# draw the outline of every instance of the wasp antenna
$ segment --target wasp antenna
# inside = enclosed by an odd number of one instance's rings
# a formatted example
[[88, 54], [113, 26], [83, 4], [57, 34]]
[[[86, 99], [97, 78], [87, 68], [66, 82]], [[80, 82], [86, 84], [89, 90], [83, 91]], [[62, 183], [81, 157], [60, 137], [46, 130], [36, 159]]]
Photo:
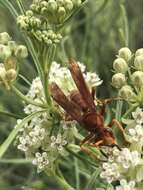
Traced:
[[67, 97], [59, 87], [56, 83], [52, 82], [54, 83], [51, 83], [49, 86], [49, 90], [52, 97], [69, 115], [75, 120], [79, 122], [80, 122], [81, 115], [81, 111], [78, 106], [68, 99]]
[[89, 108], [90, 109], [95, 111], [95, 106], [94, 101], [91, 94], [89, 89], [86, 83], [81, 70], [79, 66], [75, 60], [71, 59], [70, 58], [69, 64], [70, 62], [69, 68], [73, 79], [80, 93], [82, 98], [86, 104]]

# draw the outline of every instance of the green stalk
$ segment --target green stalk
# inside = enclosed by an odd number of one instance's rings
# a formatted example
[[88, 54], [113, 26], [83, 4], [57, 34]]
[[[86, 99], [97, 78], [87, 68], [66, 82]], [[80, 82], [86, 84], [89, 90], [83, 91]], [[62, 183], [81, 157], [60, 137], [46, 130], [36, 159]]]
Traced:
[[18, 76], [27, 84], [30, 86], [31, 86], [31, 84], [29, 80], [24, 76], [20, 74]]
[[137, 102], [135, 105], [134, 103], [122, 117], [125, 118], [133, 111], [135, 110], [135, 107], [136, 109], [139, 105]]
[[57, 175], [54, 176], [55, 178], [59, 184], [60, 185], [63, 187], [64, 187], [65, 190], [76, 190], [71, 186], [69, 185], [65, 179], [60, 177]]
[[40, 103], [36, 103], [38, 102], [34, 101], [31, 99], [27, 97], [23, 94], [13, 85], [12, 84], [11, 88], [16, 95], [18, 96], [24, 101], [28, 104], [31, 104], [35, 106], [43, 108], [47, 108], [47, 105], [42, 104]]
[[74, 158], [75, 171], [76, 185], [76, 190], [80, 190], [80, 181], [79, 170], [78, 159], [76, 158]]
[[77, 154], [71, 150], [67, 147], [65, 148], [67, 151], [68, 152], [72, 155], [85, 163], [89, 164], [94, 167], [98, 167], [98, 165], [91, 161], [87, 159], [82, 156], [81, 156], [78, 154]]
[[0, 111], [0, 115], [2, 115], [10, 117], [17, 119], [20, 119], [22, 117], [19, 115], [8, 112], [2, 111]]
[[0, 0], [0, 4], [8, 9], [12, 15], [15, 19], [15, 21], [18, 15], [17, 11], [16, 10], [13, 6], [9, 1], [10, 0]]
[[47, 111], [45, 110], [41, 110], [43, 111], [40, 111], [33, 113], [30, 115], [24, 118], [21, 123], [16, 125], [16, 126], [12, 131], [7, 138], [0, 147], [0, 157], [1, 159], [9, 147], [12, 143], [12, 142], [21, 128], [34, 117], [39, 117], [37, 116], [42, 115], [40, 114]]
[[121, 11], [123, 20], [124, 28], [124, 36], [125, 46], [127, 46], [128, 48], [129, 44], [129, 33], [128, 20], [126, 11], [125, 6], [126, 5], [121, 4], [120, 7], [121, 7]]
[[0, 164], [31, 164], [32, 160], [30, 159], [0, 159]]
[[[49, 49], [51, 50], [47, 53], [46, 58], [46, 59], [43, 65], [44, 65], [44, 79], [43, 86], [45, 94], [45, 97], [47, 101], [48, 105], [51, 105], [51, 100], [48, 89], [49, 81], [49, 74], [52, 62], [54, 59], [56, 50], [56, 46], [54, 45]], [[45, 60], [45, 57], [44, 58]]]

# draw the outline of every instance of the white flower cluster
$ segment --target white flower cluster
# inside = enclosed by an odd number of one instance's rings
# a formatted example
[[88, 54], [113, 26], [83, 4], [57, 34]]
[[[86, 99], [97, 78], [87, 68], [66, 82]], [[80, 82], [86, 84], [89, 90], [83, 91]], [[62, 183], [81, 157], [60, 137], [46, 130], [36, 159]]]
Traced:
[[143, 110], [141, 108], [137, 108], [135, 112], [132, 113], [133, 118], [127, 126], [126, 129], [126, 136], [128, 141], [132, 143], [131, 146], [132, 144], [131, 148], [138, 149], [136, 148], [141, 148], [137, 150], [141, 151], [143, 144]]
[[140, 125], [141, 124], [143, 124], [143, 110], [142, 109], [138, 107], [135, 112], [132, 113], [132, 115], [136, 123]]
[[42, 154], [38, 152], [35, 154], [35, 158], [32, 163], [34, 164], [32, 165], [36, 165], [38, 168], [38, 172], [40, 172], [46, 168], [47, 167], [48, 167], [49, 162], [47, 152], [43, 152]]
[[51, 136], [51, 147], [56, 149], [60, 151], [63, 151], [63, 147], [67, 144], [67, 141], [63, 138], [61, 134], [58, 134], [57, 137], [53, 136]]
[[127, 148], [123, 148], [120, 150], [115, 147], [113, 148], [108, 149], [108, 154], [109, 156], [107, 162], [103, 163], [102, 167], [102, 171], [100, 175], [101, 178], [106, 179], [108, 183], [114, 182], [115, 181], [119, 181], [120, 183], [121, 184], [114, 189], [119, 190], [141, 190], [142, 188], [142, 183], [143, 177], [142, 173], [143, 163], [142, 155], [143, 141], [143, 111], [142, 109], [138, 107], [132, 114], [133, 119], [131, 120], [126, 120], [127, 124], [125, 132], [125, 136], [126, 140], [130, 143]]
[[[53, 62], [51, 69], [49, 78], [49, 82], [56, 82], [63, 91], [67, 94], [72, 90], [76, 88], [76, 87], [72, 78], [69, 70], [65, 67], [61, 67], [59, 63], [58, 65], [56, 62]], [[78, 63], [78, 64], [80, 67], [84, 77], [87, 83], [90, 88], [93, 87], [98, 86], [102, 84], [102, 79], [101, 81], [99, 77], [96, 73], [86, 72], [86, 68], [85, 65], [84, 65], [79, 62]]]
[[121, 179], [123, 180], [120, 180], [120, 186], [118, 186], [117, 185], [116, 190], [136, 190], [135, 185], [136, 185], [135, 181], [131, 181], [127, 182], [125, 179]]
[[[59, 121], [58, 126], [53, 126], [52, 120], [48, 112], [41, 113], [41, 115], [37, 117], [33, 117], [30, 122], [27, 123], [21, 130], [17, 138], [18, 142], [18, 148], [22, 151], [27, 155], [34, 157], [33, 163], [37, 166], [39, 172], [47, 168], [51, 168], [54, 163], [59, 155], [63, 155], [64, 151], [64, 146], [68, 143], [74, 141], [74, 133], [78, 133], [77, 132], [74, 126], [75, 126], [75, 122], [71, 123], [72, 122]], [[75, 89], [75, 85], [71, 76], [70, 72], [67, 68], [59, 66], [61, 65], [53, 61], [49, 77], [49, 82], [56, 82], [67, 95], [72, 89]], [[29, 91], [26, 96], [34, 101], [38, 103], [45, 103], [45, 98], [43, 88], [39, 77], [33, 80], [33, 81]], [[79, 64], [84, 75], [85, 79], [90, 87], [93, 86], [99, 86], [102, 82], [96, 73], [92, 73], [86, 72], [86, 68], [83, 64]], [[27, 115], [34, 113], [41, 110], [43, 108], [30, 104], [25, 106], [24, 111]], [[56, 134], [55, 132], [51, 134], [55, 127], [58, 127], [58, 131], [56, 128]], [[69, 127], [70, 124], [74, 127]], [[19, 119], [17, 123], [21, 122]]]
[[101, 173], [101, 178], [105, 178], [107, 181], [109, 183], [113, 181], [121, 179], [127, 177], [129, 170], [135, 170], [136, 166], [140, 165], [142, 162], [140, 153], [136, 151], [132, 151], [132, 152], [127, 148], [123, 148], [120, 152], [117, 148], [113, 148], [112, 153], [112, 155], [108, 158], [108, 162], [104, 163], [103, 164], [103, 171]]

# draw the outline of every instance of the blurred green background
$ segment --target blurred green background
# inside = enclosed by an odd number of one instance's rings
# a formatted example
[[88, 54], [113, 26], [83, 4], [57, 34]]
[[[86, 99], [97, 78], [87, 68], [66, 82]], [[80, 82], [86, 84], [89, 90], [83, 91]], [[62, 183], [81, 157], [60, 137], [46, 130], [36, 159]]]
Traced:
[[[127, 30], [128, 32], [128, 44], [132, 51], [134, 51], [138, 48], [143, 47], [143, 0], [90, 0], [87, 4], [67, 25], [66, 29], [64, 30], [65, 36], [62, 43], [58, 48], [56, 57], [56, 61], [60, 62], [63, 66], [67, 63], [67, 59], [71, 57], [87, 65], [88, 70], [96, 71], [104, 81], [103, 85], [98, 90], [98, 97], [108, 97], [113, 96], [115, 92], [112, 88], [110, 84], [112, 73], [112, 63], [119, 48], [124, 47], [127, 43]], [[53, 189], [60, 190], [60, 188], [53, 179], [49, 178], [43, 174], [37, 174], [35, 168], [29, 163], [7, 163], [0, 161], [0, 190], [55, 190]], [[0, 7], [0, 32], [6, 31], [16, 40], [21, 43], [24, 42], [21, 33], [17, 27], [15, 21], [10, 14], [4, 7]], [[14, 113], [18, 113], [22, 118], [23, 114], [23, 106], [19, 99], [9, 92], [0, 89], [0, 109], [3, 111], [8, 111]], [[0, 114], [0, 143], [2, 143], [12, 129], [15, 124], [16, 120]], [[73, 159], [72, 157], [65, 160], [63, 160], [62, 169], [67, 179], [71, 181], [70, 182], [74, 187], [75, 181]], [[27, 62], [21, 64], [20, 72], [31, 81], [37, 75], [31, 59], [29, 55]], [[17, 150], [15, 146], [11, 145], [10, 149], [6, 152], [5, 158], [10, 159], [24, 158], [24, 156]], [[17, 81], [20, 89], [24, 92], [28, 92], [28, 86], [20, 80]], [[65, 162], [69, 162], [68, 166], [63, 164]], [[83, 189], [85, 184], [81, 184], [81, 189]]]

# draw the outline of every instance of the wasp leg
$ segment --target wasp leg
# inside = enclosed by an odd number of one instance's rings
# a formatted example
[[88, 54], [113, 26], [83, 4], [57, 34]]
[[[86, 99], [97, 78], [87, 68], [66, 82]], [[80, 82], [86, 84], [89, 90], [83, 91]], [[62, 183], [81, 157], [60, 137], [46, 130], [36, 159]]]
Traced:
[[120, 100], [124, 100], [122, 98], [116, 97], [114, 98], [110, 98], [103, 100], [98, 100], [102, 106], [101, 111], [100, 110], [101, 115], [104, 115], [106, 111], [106, 108], [107, 104], [113, 103], [111, 102], [113, 101], [117, 100], [115, 101]]
[[119, 121], [118, 121], [115, 119], [114, 118], [108, 126], [110, 128], [114, 127], [112, 126], [115, 125], [119, 128], [123, 135], [124, 135], [124, 130], [122, 126]]
[[[120, 123], [120, 122], [115, 119], [114, 118], [108, 126], [110, 128], [112, 128], [114, 124], [115, 125], [116, 125], [122, 133], [123, 136], [126, 143], [127, 144], [131, 143], [130, 142], [126, 140], [125, 134], [125, 130], [124, 129]], [[118, 146], [117, 144], [115, 145]], [[119, 148], [120, 147], [118, 147], [118, 148]]]
[[97, 160], [101, 162], [106, 161], [101, 159], [96, 155], [91, 151], [91, 150], [86, 147], [85, 148], [82, 144], [81, 149], [81, 150], [92, 158]]
[[95, 136], [93, 135], [95, 134], [91, 133], [80, 142], [80, 146], [84, 145], [82, 144], [86, 144]]
[[101, 146], [104, 142], [103, 140], [100, 140], [96, 142], [97, 143], [92, 144], [92, 146], [97, 147]]

